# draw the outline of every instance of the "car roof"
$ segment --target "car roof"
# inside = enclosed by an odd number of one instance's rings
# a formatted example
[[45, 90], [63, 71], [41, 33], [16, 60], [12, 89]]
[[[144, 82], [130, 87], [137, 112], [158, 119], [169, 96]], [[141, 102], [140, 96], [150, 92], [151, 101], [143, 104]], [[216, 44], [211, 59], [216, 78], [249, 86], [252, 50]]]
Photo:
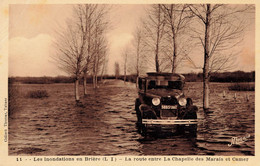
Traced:
[[154, 72], [150, 72], [145, 75], [143, 76], [140, 76], [140, 78], [146, 78], [150, 80], [162, 80], [177, 81], [184, 81], [185, 77], [183, 75], [175, 73], [169, 73], [159, 72], [161, 73]]

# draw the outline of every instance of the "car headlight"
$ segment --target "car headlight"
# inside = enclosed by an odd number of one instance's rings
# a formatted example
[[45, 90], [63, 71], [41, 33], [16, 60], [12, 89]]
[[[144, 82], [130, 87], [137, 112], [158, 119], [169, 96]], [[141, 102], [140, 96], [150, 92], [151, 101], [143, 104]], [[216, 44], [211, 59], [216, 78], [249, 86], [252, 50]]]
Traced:
[[154, 98], [152, 99], [152, 103], [154, 106], [158, 106], [160, 103], [160, 99], [158, 98]]
[[186, 99], [181, 97], [181, 98], [178, 99], [178, 103], [182, 106], [185, 106], [187, 104], [187, 100]]

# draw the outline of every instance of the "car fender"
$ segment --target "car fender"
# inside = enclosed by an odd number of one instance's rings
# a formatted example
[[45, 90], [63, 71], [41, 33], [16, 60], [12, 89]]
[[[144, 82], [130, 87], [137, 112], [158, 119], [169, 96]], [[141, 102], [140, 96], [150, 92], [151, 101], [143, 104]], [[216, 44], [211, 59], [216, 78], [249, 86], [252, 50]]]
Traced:
[[141, 113], [141, 117], [143, 118], [145, 113], [152, 113], [153, 114], [153, 118], [154, 118], [158, 119], [157, 118], [155, 111], [151, 108], [152, 107], [145, 104], [141, 104], [139, 107], [139, 109]]

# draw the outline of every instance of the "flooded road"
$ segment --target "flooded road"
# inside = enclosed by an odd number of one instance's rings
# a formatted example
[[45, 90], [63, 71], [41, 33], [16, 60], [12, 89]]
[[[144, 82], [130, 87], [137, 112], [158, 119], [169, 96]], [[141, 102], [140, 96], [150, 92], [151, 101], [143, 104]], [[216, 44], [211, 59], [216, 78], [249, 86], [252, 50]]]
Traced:
[[[57, 155], [225, 155], [254, 155], [254, 150], [255, 144], [254, 139], [254, 118], [255, 110], [254, 92], [249, 92], [250, 101], [246, 101], [244, 97], [247, 92], [237, 92], [237, 99], [233, 100], [233, 92], [228, 92], [225, 98], [222, 97], [222, 91], [227, 89], [227, 84], [210, 84], [215, 87], [210, 96], [212, 109], [210, 113], [205, 114], [202, 109], [202, 92], [197, 90], [202, 88], [202, 83], [186, 83], [185, 93], [187, 97], [191, 97], [195, 103], [199, 108], [198, 116], [199, 122], [196, 137], [191, 137], [185, 134], [174, 134], [165, 136], [162, 132], [159, 137], [151, 136], [145, 138], [139, 134], [136, 125], [136, 117], [134, 107], [137, 91], [134, 84], [115, 80], [108, 80], [97, 89], [89, 88], [87, 97], [82, 98], [82, 105], [76, 107], [74, 101], [73, 84], [59, 84], [31, 85], [23, 84], [17, 85], [20, 92], [17, 98], [18, 109], [9, 119], [9, 155], [40, 155], [44, 156]], [[49, 94], [49, 98], [37, 99], [33, 99], [25, 97], [27, 92], [31, 90], [40, 90], [38, 89], [47, 90]], [[231, 142], [232, 137], [248, 137], [245, 142], [238, 145], [228, 146]]]

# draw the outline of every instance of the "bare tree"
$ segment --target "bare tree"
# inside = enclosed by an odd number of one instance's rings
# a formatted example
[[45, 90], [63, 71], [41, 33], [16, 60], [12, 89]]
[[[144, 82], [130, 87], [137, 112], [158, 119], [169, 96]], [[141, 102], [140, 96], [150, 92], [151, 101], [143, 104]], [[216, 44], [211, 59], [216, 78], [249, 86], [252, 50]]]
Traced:
[[[103, 33], [101, 29], [98, 29], [102, 26], [98, 24], [97, 24], [95, 36], [95, 52], [92, 66], [93, 65], [92, 69], [93, 69], [92, 73], [93, 79], [93, 84], [94, 88], [96, 88], [98, 83], [98, 74], [100, 73], [103, 63], [105, 63], [106, 59], [107, 47], [107, 41], [103, 35]], [[103, 70], [105, 69], [103, 66]]]
[[151, 5], [149, 9], [147, 11], [147, 20], [146, 18], [143, 22], [144, 32], [143, 30], [145, 37], [145, 43], [149, 50], [153, 55], [154, 53], [154, 61], [156, 73], [161, 71], [160, 66], [160, 54], [162, 47], [163, 38], [165, 34], [164, 27], [165, 29], [165, 21], [164, 14], [162, 10], [162, 5], [158, 4], [153, 4], [155, 5]]
[[[92, 64], [97, 62], [95, 61], [101, 62], [101, 55], [105, 54], [104, 47], [100, 44], [102, 36], [104, 39], [104, 34], [108, 20], [105, 17], [109, 10], [107, 6], [103, 5], [91, 4], [83, 4], [79, 5], [75, 5], [73, 8], [73, 16], [67, 23], [67, 28], [60, 33], [58, 38], [55, 43], [57, 51], [57, 55], [54, 59], [59, 63], [60, 67], [69, 73], [75, 75], [75, 95], [76, 101], [79, 101], [79, 80], [83, 73], [84, 79], [83, 83], [84, 87], [84, 94], [88, 93], [86, 92], [86, 79], [91, 70], [95, 66], [95, 71], [97, 71], [98, 67]], [[94, 35], [98, 33], [98, 37]], [[107, 44], [102, 43], [103, 45]]]
[[[188, 37], [184, 36], [188, 34], [184, 31], [187, 29], [192, 17], [192, 16], [188, 10], [188, 5], [182, 4], [171, 4], [167, 5], [162, 5], [162, 9], [164, 13], [166, 22], [165, 31], [166, 34], [169, 38], [169, 43], [171, 43], [169, 51], [170, 51], [170, 58], [169, 58], [171, 62], [171, 71], [172, 73], [176, 72], [177, 65], [179, 65], [182, 59], [183, 61], [187, 55], [187, 51], [189, 48], [187, 43], [190, 43], [186, 41], [182, 43], [183, 39], [187, 38]], [[178, 61], [177, 60], [177, 56], [178, 58], [181, 54], [182, 58], [180, 57]], [[167, 52], [166, 55], [168, 55]]]
[[115, 62], [114, 68], [115, 70], [115, 77], [117, 80], [120, 74], [120, 67], [118, 62]]
[[84, 88], [84, 94], [85, 96], [87, 92], [86, 88], [87, 84], [87, 74], [89, 70], [93, 55], [93, 47], [92, 42], [94, 27], [94, 22], [96, 22], [97, 18], [96, 19], [96, 14], [98, 6], [99, 5], [93, 4], [86, 4], [82, 5], [76, 5], [74, 8], [75, 22], [75, 26], [78, 26], [79, 30], [82, 34], [84, 34], [85, 45], [84, 46], [86, 50], [85, 49], [84, 56], [85, 64], [83, 72], [84, 76], [83, 84]]
[[135, 68], [136, 73], [137, 77], [139, 76], [140, 72], [140, 62], [143, 44], [143, 38], [142, 29], [138, 27], [137, 27], [134, 34], [134, 38], [133, 43], [134, 41], [133, 45], [136, 53], [136, 63], [134, 68]]
[[[127, 69], [130, 73], [135, 74], [137, 78], [136, 83], [136, 87], [137, 85], [138, 77], [141, 73], [145, 72], [147, 65], [147, 60], [149, 60], [147, 54], [149, 54], [146, 50], [145, 38], [143, 32], [144, 34], [144, 29], [138, 26], [133, 33], [134, 38], [133, 38], [131, 46], [131, 49], [128, 49], [128, 57], [132, 60], [128, 62], [128, 66]], [[133, 51], [130, 51], [131, 50]]]
[[85, 47], [86, 41], [85, 34], [80, 31], [78, 26], [75, 26], [74, 22], [75, 21], [71, 20], [67, 23], [67, 27], [59, 33], [57, 38], [54, 44], [57, 52], [55, 57], [54, 58], [54, 59], [58, 64], [59, 67], [69, 74], [73, 75], [75, 79], [75, 99], [77, 102], [80, 100], [79, 91], [79, 81], [81, 74], [84, 70], [85, 64], [86, 66], [86, 61], [84, 61], [84, 54], [86, 50]]
[[243, 33], [245, 28], [245, 24], [242, 19], [241, 14], [247, 10], [249, 6], [241, 5], [236, 5], [236, 6], [220, 4], [200, 4], [196, 5], [189, 5], [189, 8], [193, 15], [198, 19], [200, 24], [196, 25], [201, 29], [195, 28], [193, 30], [195, 34], [193, 37], [198, 39], [204, 51], [204, 56], [203, 79], [203, 107], [206, 111], [209, 107], [209, 85], [210, 73], [215, 71], [226, 70], [234, 67], [234, 59], [232, 58], [235, 54], [234, 49], [240, 42], [243, 38]]
[[87, 83], [87, 76], [92, 73], [94, 87], [96, 87], [97, 77], [96, 75], [98, 70], [97, 71], [98, 66], [97, 63], [99, 62], [100, 58], [100, 50], [101, 46], [100, 41], [96, 40], [100, 40], [101, 36], [104, 36], [104, 32], [108, 27], [108, 19], [105, 17], [107, 16], [110, 9], [108, 5], [86, 4], [83, 5], [78, 5], [74, 7], [75, 19], [75, 26], [78, 26], [81, 33], [84, 34], [85, 44], [84, 46], [85, 48], [84, 56], [85, 64], [83, 72], [83, 77], [84, 95], [88, 94], [87, 93], [87, 87], [86, 89]]
[[106, 73], [108, 61], [107, 55], [106, 57], [105, 55], [102, 61], [102, 62], [101, 66], [102, 64], [101, 74], [100, 72], [101, 81], [103, 81], [103, 78]]
[[129, 50], [127, 46], [126, 49], [125, 47], [122, 51], [123, 62], [124, 60], [123, 64], [124, 72], [124, 84], [126, 81], [126, 77], [128, 64], [127, 64], [129, 56]]

